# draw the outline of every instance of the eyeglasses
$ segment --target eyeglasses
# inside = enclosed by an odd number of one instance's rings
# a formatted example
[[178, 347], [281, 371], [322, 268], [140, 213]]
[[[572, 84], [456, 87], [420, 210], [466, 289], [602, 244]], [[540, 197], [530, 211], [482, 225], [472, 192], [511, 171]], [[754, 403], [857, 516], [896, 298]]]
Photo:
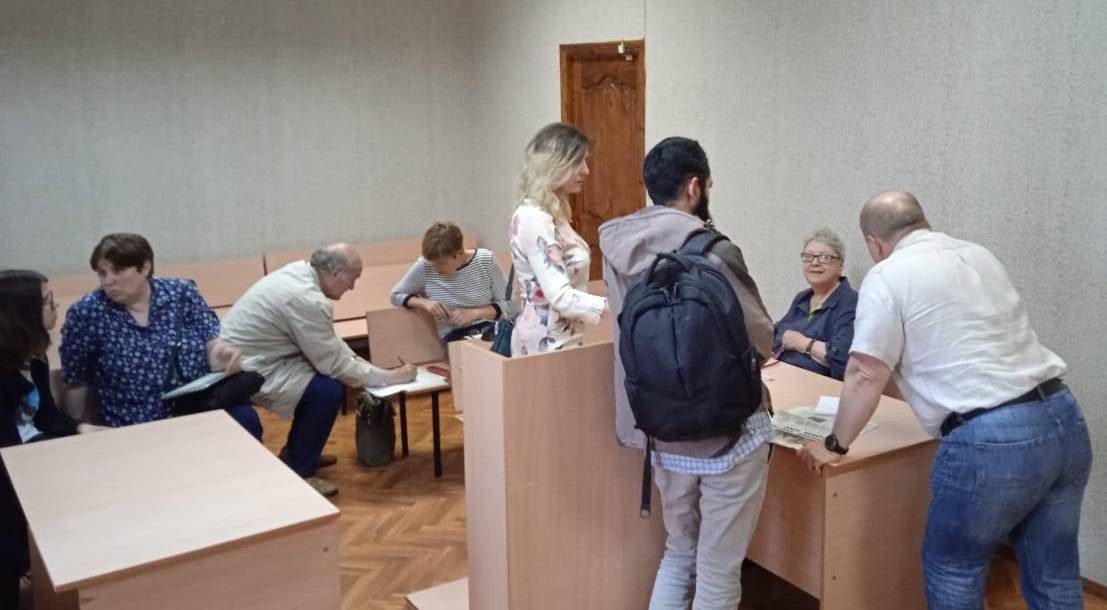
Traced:
[[828, 264], [835, 260], [840, 260], [839, 256], [832, 254], [817, 254], [805, 252], [802, 252], [800, 256], [802, 261], [805, 263], [809, 263], [817, 261], [823, 264]]

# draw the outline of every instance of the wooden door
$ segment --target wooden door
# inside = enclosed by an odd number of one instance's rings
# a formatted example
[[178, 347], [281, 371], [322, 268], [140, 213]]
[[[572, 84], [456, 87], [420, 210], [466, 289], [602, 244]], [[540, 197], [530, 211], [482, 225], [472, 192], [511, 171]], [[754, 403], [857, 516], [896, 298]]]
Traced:
[[598, 227], [607, 220], [641, 209], [645, 203], [645, 190], [640, 175], [645, 152], [644, 137], [645, 80], [644, 41], [631, 41], [564, 45], [560, 46], [562, 120], [577, 127], [592, 141], [590, 162], [591, 175], [585, 180], [581, 193], [571, 196], [573, 226], [592, 248], [591, 279], [602, 278], [602, 256], [598, 244]]

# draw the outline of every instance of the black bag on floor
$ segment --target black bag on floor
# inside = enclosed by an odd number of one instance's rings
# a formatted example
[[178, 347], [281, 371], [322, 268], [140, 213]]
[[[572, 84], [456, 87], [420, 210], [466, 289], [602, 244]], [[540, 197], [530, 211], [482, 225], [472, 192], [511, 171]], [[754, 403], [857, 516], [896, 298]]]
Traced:
[[355, 438], [357, 453], [359, 462], [366, 466], [383, 466], [389, 464], [393, 459], [395, 448], [394, 410], [390, 400], [378, 398], [366, 391], [360, 394], [358, 399]]

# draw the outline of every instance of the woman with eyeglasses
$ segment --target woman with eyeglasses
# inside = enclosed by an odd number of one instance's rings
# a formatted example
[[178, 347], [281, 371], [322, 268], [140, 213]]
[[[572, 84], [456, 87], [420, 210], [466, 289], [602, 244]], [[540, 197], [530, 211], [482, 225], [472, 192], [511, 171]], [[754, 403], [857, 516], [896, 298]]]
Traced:
[[[49, 330], [56, 324], [57, 312], [52, 293], [48, 289], [47, 278], [36, 272], [24, 270], [0, 270], [0, 448], [96, 430], [100, 428], [89, 424], [80, 424], [63, 413], [55, 405], [49, 385], [49, 370], [45, 354], [50, 341]], [[0, 457], [0, 608], [18, 608], [19, 580], [28, 568], [28, 544], [25, 518], [3, 462]]]
[[780, 360], [839, 380], [843, 378], [853, 336], [858, 294], [842, 274], [844, 261], [844, 248], [839, 237], [828, 229], [819, 229], [805, 239], [801, 256], [802, 270], [810, 287], [796, 295], [786, 313], [775, 325], [773, 353]]

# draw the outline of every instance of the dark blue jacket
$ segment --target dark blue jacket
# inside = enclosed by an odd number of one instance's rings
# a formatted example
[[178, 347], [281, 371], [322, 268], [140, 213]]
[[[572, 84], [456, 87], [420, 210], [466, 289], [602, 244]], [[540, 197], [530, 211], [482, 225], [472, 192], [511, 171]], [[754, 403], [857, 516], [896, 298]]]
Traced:
[[[781, 361], [824, 375], [841, 380], [844, 374], [854, 333], [854, 322], [859, 294], [850, 285], [846, 277], [841, 277], [839, 286], [813, 316], [809, 316], [810, 301], [814, 291], [810, 288], [797, 294], [785, 315], [775, 324], [773, 350]], [[818, 362], [800, 352], [792, 351], [781, 352], [782, 336], [786, 330], [795, 330], [809, 337], [826, 343], [829, 367]]]

